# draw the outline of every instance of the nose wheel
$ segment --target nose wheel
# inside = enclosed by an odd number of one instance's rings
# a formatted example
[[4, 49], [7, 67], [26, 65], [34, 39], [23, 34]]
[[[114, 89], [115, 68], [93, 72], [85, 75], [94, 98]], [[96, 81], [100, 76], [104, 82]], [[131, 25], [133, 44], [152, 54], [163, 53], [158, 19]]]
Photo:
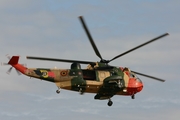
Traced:
[[133, 99], [135, 99], [135, 94], [134, 94], [130, 97]]
[[107, 104], [108, 106], [112, 106], [113, 103], [110, 98]]

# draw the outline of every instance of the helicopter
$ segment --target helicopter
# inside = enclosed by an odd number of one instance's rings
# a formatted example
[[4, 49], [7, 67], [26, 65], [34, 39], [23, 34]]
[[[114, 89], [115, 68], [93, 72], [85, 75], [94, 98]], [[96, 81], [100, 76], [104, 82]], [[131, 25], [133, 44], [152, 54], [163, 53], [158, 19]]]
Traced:
[[[71, 63], [70, 69], [61, 69], [55, 68], [51, 69], [47, 68], [28, 68], [23, 65], [18, 63], [19, 59], [19, 56], [17, 56], [7, 57], [10, 59], [8, 63], [4, 63], [4, 65], [9, 65], [13, 66], [8, 70], [7, 74], [11, 72], [12, 68], [14, 68], [19, 72], [27, 76], [55, 83], [58, 89], [55, 92], [59, 94], [61, 89], [64, 89], [79, 92], [81, 95], [85, 93], [93, 93], [95, 94], [94, 99], [99, 100], [103, 100], [107, 99], [108, 101], [107, 105], [111, 107], [113, 103], [111, 99], [114, 95], [118, 95], [131, 96], [132, 99], [135, 99], [135, 94], [143, 90], [143, 82], [136, 76], [139, 75], [153, 79], [161, 82], [165, 82], [165, 80], [138, 72], [130, 70], [129, 68], [125, 67], [120, 67], [109, 65], [110, 62], [135, 50], [148, 44], [168, 35], [170, 35], [167, 33], [163, 34], [140, 45], [120, 54], [109, 60], [105, 60], [101, 55], [86, 25], [83, 17], [79, 16], [80, 21], [87, 35], [91, 45], [96, 55], [100, 58], [99, 62], [88, 61], [76, 60], [62, 59], [42, 57], [26, 56], [27, 59], [36, 60], [42, 60], [60, 62], [64, 62]], [[86, 64], [87, 68], [82, 69], [80, 64]]]

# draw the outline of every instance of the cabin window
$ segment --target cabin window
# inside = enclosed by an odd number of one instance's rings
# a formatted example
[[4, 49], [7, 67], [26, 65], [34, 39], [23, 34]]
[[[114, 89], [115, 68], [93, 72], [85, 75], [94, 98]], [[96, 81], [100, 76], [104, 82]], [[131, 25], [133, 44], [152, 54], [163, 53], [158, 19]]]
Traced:
[[92, 80], [96, 81], [96, 74], [94, 70], [82, 70], [83, 74], [83, 79], [86, 80]]

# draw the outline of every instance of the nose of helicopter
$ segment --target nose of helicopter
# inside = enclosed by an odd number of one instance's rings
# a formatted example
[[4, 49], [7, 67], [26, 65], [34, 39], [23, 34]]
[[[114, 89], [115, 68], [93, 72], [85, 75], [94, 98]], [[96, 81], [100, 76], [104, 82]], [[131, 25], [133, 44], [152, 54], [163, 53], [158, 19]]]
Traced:
[[137, 90], [139, 93], [143, 88], [143, 84], [141, 82], [141, 86], [140, 84]]
[[137, 88], [137, 92], [139, 92], [143, 89], [143, 85], [142, 81], [137, 81], [136, 84]]

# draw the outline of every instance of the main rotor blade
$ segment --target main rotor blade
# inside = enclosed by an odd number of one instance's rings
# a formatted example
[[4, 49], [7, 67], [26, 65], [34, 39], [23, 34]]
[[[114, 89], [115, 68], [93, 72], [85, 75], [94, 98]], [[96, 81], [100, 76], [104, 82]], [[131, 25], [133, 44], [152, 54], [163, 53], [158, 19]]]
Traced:
[[60, 59], [52, 58], [38, 57], [28, 56], [25, 58], [29, 59], [38, 60], [50, 61], [63, 62], [73, 63], [74, 62], [84, 64], [90, 64], [95, 62], [88, 61], [84, 61], [74, 60]]
[[146, 77], [153, 79], [158, 81], [165, 82], [165, 80], [155, 77], [151, 76], [141, 73], [133, 71], [132, 70], [133, 73]]
[[95, 42], [94, 44], [93, 38], [92, 38], [90, 33], [84, 21], [82, 16], [79, 16], [79, 18], [86, 33], [93, 48], [97, 56], [102, 60], [101, 54], [99, 52], [97, 48]]
[[162, 35], [155, 38], [144, 43], [140, 45], [125, 52], [117, 56], [110, 60], [108, 61], [110, 62], [124, 55], [137, 49], [146, 45], [159, 39], [168, 35], [170, 34], [166, 33]]

